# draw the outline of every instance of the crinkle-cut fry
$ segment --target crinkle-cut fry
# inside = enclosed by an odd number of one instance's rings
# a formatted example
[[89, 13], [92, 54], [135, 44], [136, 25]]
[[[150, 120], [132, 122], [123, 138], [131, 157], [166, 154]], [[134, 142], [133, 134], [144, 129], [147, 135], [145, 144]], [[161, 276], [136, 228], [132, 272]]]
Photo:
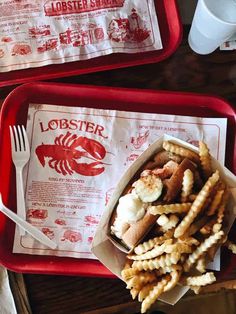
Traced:
[[224, 243], [226, 241], [227, 237], [228, 236], [224, 234], [222, 238], [219, 241], [217, 246], [213, 246], [210, 248], [209, 249], [206, 253], [206, 254], [208, 261], [213, 261], [219, 245]]
[[169, 222], [169, 218], [164, 214], [162, 214], [162, 216], [161, 214], [157, 220], [157, 224], [160, 226], [162, 226], [168, 223]]
[[194, 245], [197, 246], [201, 243], [195, 238], [190, 236], [185, 236], [178, 238], [177, 242], [178, 241], [180, 243], [184, 243], [189, 245], [190, 246]]
[[211, 156], [209, 152], [209, 150], [207, 146], [203, 141], [199, 141], [199, 153], [201, 165], [203, 172], [204, 178], [207, 179], [208, 179], [209, 175], [210, 177], [212, 173], [211, 159]]
[[163, 236], [152, 238], [154, 239], [149, 239], [149, 240], [144, 242], [140, 244], [134, 248], [134, 252], [138, 255], [140, 255], [150, 250], [156, 246], [154, 245], [159, 245], [163, 243], [164, 243], [164, 241], [172, 237], [174, 232], [174, 230], [168, 230]]
[[136, 269], [130, 268], [126, 268], [121, 271], [121, 276], [122, 278], [125, 282], [131, 278], [139, 273], [140, 272]]
[[236, 244], [229, 240], [227, 240], [224, 245], [225, 246], [234, 254], [236, 254]]
[[135, 280], [135, 276], [127, 280], [126, 285], [127, 283], [126, 288], [128, 289], [132, 289], [130, 288], [134, 287]]
[[147, 297], [149, 293], [154, 287], [154, 285], [155, 287], [157, 283], [149, 283], [147, 284], [141, 288], [141, 289], [138, 294], [138, 301], [141, 302]]
[[191, 254], [190, 254], [185, 262], [184, 267], [185, 272], [188, 272], [190, 269], [202, 255], [206, 252], [212, 247], [217, 244], [224, 235], [224, 233], [222, 230], [212, 235], [205, 239], [195, 251]]
[[145, 284], [150, 283], [156, 280], [156, 274], [153, 272], [143, 272], [141, 273], [140, 273], [131, 278], [127, 284], [127, 287], [128, 289], [135, 288], [140, 290]]
[[173, 228], [176, 227], [177, 223], [178, 225], [179, 219], [176, 215], [172, 214], [169, 217], [169, 221], [165, 224], [160, 227], [160, 231], [164, 233]]
[[191, 246], [186, 243], [174, 243], [176, 244], [168, 245], [167, 245], [165, 249], [165, 253], [167, 253], [171, 254], [172, 252], [181, 253], [179, 254], [188, 253], [192, 253], [192, 249]]
[[174, 288], [177, 284], [180, 278], [182, 271], [181, 273], [181, 269], [175, 268], [175, 265], [173, 265], [172, 269], [173, 269], [171, 273], [170, 272], [171, 279], [164, 288], [164, 291], [162, 292], [166, 292]]
[[186, 278], [186, 284], [189, 286], [205, 286], [209, 284], [211, 284], [216, 281], [216, 278], [213, 272], [208, 272], [204, 274], [199, 276], [191, 276]]
[[191, 208], [181, 222], [176, 228], [174, 233], [174, 237], [178, 238], [179, 237], [185, 233], [196, 217], [202, 209], [203, 206], [208, 197], [209, 197], [210, 193], [218, 181], [219, 179], [219, 172], [217, 169], [213, 174], [207, 181], [192, 204]]
[[200, 273], [205, 273], [206, 271], [206, 261], [205, 254], [197, 261], [196, 268]]
[[170, 254], [165, 254], [158, 257], [154, 259], [138, 261], [134, 261], [132, 265], [132, 267], [141, 271], [142, 270], [152, 270], [161, 268], [165, 268], [167, 266], [174, 265], [172, 264], [177, 264], [182, 254], [174, 252]]
[[166, 276], [162, 278], [160, 282], [158, 282], [156, 286], [155, 285], [151, 291], [150, 291], [148, 295], [143, 301], [141, 307], [141, 313], [145, 313], [158, 298], [163, 292], [165, 287], [171, 279], [170, 275], [166, 275]]
[[188, 212], [191, 207], [192, 203], [174, 203], [176, 204], [161, 205], [153, 206], [149, 206], [148, 209], [149, 212], [154, 215], [159, 215], [173, 213], [184, 213]]
[[209, 221], [202, 227], [200, 229], [200, 233], [204, 235], [207, 235], [212, 233], [213, 229], [213, 227], [217, 221], [217, 217], [216, 216], [212, 216], [214, 217]]
[[190, 169], [186, 169], [184, 172], [184, 174], [182, 184], [181, 198], [181, 202], [184, 203], [188, 201], [188, 198], [192, 191], [194, 181], [194, 177], [193, 173]]
[[188, 236], [190, 236], [194, 234], [198, 231], [207, 223], [209, 218], [206, 216], [204, 216], [199, 219], [193, 222], [189, 228], [186, 233], [187, 233]]
[[193, 161], [198, 164], [200, 163], [199, 155], [196, 153], [187, 148], [185, 148], [183, 147], [168, 141], [164, 141], [163, 143], [163, 147], [165, 150], [175, 154], [189, 159]]
[[165, 242], [159, 246], [154, 247], [152, 250], [146, 252], [146, 253], [139, 255], [129, 255], [128, 258], [134, 260], [145, 260], [154, 258], [159, 256], [165, 253], [166, 248], [171, 244], [172, 244], [173, 240], [174, 239], [167, 239], [169, 240], [165, 240]]
[[166, 240], [161, 246], [153, 248], [152, 250], [140, 255], [133, 255], [129, 256], [130, 259], [138, 261], [152, 259], [157, 257], [164, 253], [169, 253], [169, 254], [173, 253], [173, 252], [182, 254], [185, 253], [191, 253], [192, 251], [192, 247], [185, 243], [179, 243], [171, 244], [173, 241], [173, 239], [168, 239], [170, 240]]
[[215, 195], [214, 196], [214, 197], [208, 209], [206, 214], [209, 216], [210, 216], [214, 215], [217, 209], [221, 202], [224, 191], [225, 190], [217, 190]]
[[182, 270], [182, 266], [178, 264], [174, 264], [176, 265], [165, 266], [160, 268], [156, 270], [155, 271], [157, 277], [164, 275], [164, 274], [171, 273], [173, 270], [174, 269], [179, 271]]
[[189, 286], [189, 287], [193, 292], [194, 290], [194, 292], [196, 295], [199, 294], [202, 288], [201, 286]]
[[222, 227], [222, 225], [224, 217], [226, 206], [229, 195], [228, 191], [224, 191], [226, 192], [223, 194], [222, 200], [217, 212], [217, 220], [214, 226], [213, 227], [213, 231], [214, 233], [219, 231]]
[[135, 288], [131, 288], [130, 290], [130, 294], [131, 294], [133, 300], [138, 296], [139, 292], [139, 290]]

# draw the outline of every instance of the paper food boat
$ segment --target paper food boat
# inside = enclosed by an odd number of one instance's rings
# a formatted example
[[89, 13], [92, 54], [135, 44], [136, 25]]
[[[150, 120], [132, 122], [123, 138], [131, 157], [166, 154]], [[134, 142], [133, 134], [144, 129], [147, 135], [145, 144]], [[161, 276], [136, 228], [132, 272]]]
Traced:
[[[109, 237], [109, 222], [113, 211], [119, 199], [129, 182], [145, 163], [156, 153], [162, 149], [163, 141], [170, 141], [190, 149], [195, 152], [198, 152], [198, 148], [181, 140], [165, 134], [151, 145], [140, 156], [123, 175], [114, 192], [106, 208], [98, 226], [92, 244], [92, 252], [99, 260], [102, 263], [114, 274], [121, 279], [121, 271], [125, 265], [126, 255], [122, 246], [118, 244]], [[212, 167], [219, 170], [221, 176], [227, 184], [231, 192], [227, 207], [228, 212], [226, 224], [224, 231], [228, 233], [234, 221], [236, 214], [236, 179], [233, 173], [223, 166], [215, 159], [212, 156]], [[188, 287], [184, 287], [179, 285], [170, 291], [162, 294], [159, 300], [173, 305], [188, 291]], [[215, 258], [210, 268], [214, 270], [219, 270], [218, 266], [220, 262], [220, 254], [216, 254]]]

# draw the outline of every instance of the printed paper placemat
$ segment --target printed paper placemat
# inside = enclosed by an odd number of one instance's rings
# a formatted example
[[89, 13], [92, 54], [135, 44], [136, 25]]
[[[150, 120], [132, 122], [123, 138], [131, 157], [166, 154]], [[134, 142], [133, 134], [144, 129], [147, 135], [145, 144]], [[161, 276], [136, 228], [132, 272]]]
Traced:
[[95, 258], [90, 250], [92, 239], [98, 223], [107, 203], [122, 175], [144, 150], [164, 133], [177, 137], [192, 144], [197, 145], [199, 139], [203, 139], [208, 145], [213, 156], [224, 164], [224, 159], [227, 119], [221, 118], [198, 118], [182, 116], [151, 114], [86, 108], [31, 104], [28, 114], [27, 132], [31, 148], [31, 156], [29, 164], [25, 169], [27, 220], [39, 228], [58, 244], [58, 249], [53, 251], [46, 248], [28, 236], [20, 237], [16, 229], [14, 248], [14, 253], [22, 253], [46, 255], [67, 256], [81, 258]]

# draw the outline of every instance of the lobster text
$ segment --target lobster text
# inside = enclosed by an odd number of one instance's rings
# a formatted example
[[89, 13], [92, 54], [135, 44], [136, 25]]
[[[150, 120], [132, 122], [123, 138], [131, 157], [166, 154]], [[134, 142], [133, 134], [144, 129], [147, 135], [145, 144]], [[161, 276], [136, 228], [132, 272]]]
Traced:
[[73, 0], [61, 1], [47, 0], [44, 6], [44, 9], [46, 16], [51, 16], [65, 14], [70, 14], [79, 13], [108, 8], [118, 7], [122, 7], [124, 4], [125, 0]]
[[61, 129], [78, 130], [84, 132], [92, 133], [102, 137], [104, 138], [108, 138], [108, 136], [105, 136], [103, 132], [104, 132], [104, 127], [100, 125], [98, 125], [92, 122], [79, 120], [71, 119], [72, 120], [64, 119], [54, 119], [49, 121], [47, 125], [44, 125], [42, 121], [39, 123], [41, 132], [54, 131], [52, 130]]

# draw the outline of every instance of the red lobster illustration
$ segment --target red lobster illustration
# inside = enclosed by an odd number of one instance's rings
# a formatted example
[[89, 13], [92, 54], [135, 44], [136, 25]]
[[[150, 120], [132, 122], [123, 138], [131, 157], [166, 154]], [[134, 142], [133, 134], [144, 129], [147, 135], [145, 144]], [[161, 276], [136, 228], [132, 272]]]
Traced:
[[65, 241], [67, 240], [73, 243], [78, 242], [82, 242], [82, 237], [81, 233], [76, 231], [70, 230], [66, 230], [63, 235], [63, 239], [62, 237], [61, 241]]
[[131, 137], [131, 145], [132, 143], [135, 149], [140, 149], [145, 142], [146, 142], [149, 135], [149, 131], [148, 130], [143, 134], [139, 133], [137, 137]]
[[[70, 175], [74, 173], [74, 171], [79, 174], [86, 176], [95, 176], [101, 174], [105, 170], [104, 166], [96, 168], [96, 166], [105, 164], [101, 160], [105, 158], [106, 152], [104, 146], [97, 141], [86, 137], [78, 136], [69, 132], [68, 131], [65, 135], [61, 134], [60, 136], [56, 137], [53, 145], [43, 144], [43, 143], [36, 148], [35, 152], [39, 160], [43, 167], [45, 166], [45, 157], [50, 158], [48, 165], [59, 173], [64, 175], [68, 174]], [[84, 157], [94, 161], [90, 163], [77, 163], [76, 160], [82, 158], [80, 157]], [[80, 147], [85, 151], [80, 151], [75, 148]]]

